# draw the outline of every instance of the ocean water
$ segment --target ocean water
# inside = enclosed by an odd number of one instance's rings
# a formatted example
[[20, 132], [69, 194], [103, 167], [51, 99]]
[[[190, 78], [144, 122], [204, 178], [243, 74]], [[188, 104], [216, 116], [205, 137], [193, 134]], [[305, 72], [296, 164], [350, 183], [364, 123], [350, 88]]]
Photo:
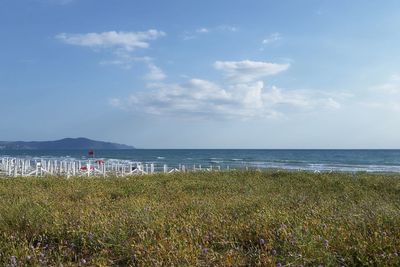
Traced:
[[[101, 159], [148, 163], [153, 163], [157, 166], [161, 166], [166, 163], [169, 167], [175, 167], [182, 164], [189, 167], [201, 165], [204, 167], [219, 167], [222, 169], [242, 169], [246, 168], [263, 169], [279, 169], [296, 170], [319, 171], [331, 171], [354, 172], [358, 171], [375, 172], [400, 172], [400, 150], [272, 150], [226, 149], [137, 149], [133, 150], [95, 150], [95, 158]], [[33, 159], [74, 159], [83, 160], [87, 159], [88, 152], [84, 150], [26, 150], [14, 151], [0, 150], [0, 157], [4, 156], [30, 158]]]

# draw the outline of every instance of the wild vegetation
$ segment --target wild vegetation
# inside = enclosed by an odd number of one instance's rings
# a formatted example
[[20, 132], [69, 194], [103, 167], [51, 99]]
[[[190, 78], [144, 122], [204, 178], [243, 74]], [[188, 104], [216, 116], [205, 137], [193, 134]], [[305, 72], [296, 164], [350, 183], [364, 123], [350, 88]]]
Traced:
[[240, 265], [251, 266], [400, 266], [400, 175], [375, 175], [363, 173], [329, 174], [317, 174], [302, 172], [209, 172], [164, 174], [118, 178], [73, 178], [67, 179], [58, 177], [40, 178], [0, 178], [0, 266], [148, 266], [236, 266]]

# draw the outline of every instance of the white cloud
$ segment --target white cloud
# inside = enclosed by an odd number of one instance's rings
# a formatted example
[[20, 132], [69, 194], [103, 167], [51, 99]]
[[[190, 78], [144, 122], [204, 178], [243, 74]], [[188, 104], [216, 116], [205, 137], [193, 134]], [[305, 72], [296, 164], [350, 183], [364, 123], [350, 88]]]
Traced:
[[138, 48], [149, 48], [149, 41], [165, 36], [166, 34], [162, 31], [152, 29], [147, 31], [141, 32], [121, 32], [113, 31], [98, 33], [74, 34], [61, 33], [56, 36], [57, 39], [65, 43], [72, 45], [82, 46], [96, 48], [121, 48], [127, 51], [132, 51]]
[[275, 75], [287, 69], [290, 64], [279, 64], [266, 62], [245, 60], [241, 61], [218, 61], [214, 63], [215, 69], [222, 71], [228, 79], [221, 84], [202, 79], [188, 78], [186, 82], [180, 83], [169, 83], [161, 82], [166, 76], [161, 69], [156, 66], [151, 59], [144, 59], [149, 68], [148, 79], [146, 91], [134, 94], [127, 98], [120, 99], [116, 98], [110, 100], [110, 105], [121, 109], [160, 115], [182, 116], [192, 118], [200, 117], [210, 119], [218, 118], [233, 119], [243, 119], [259, 117], [263, 118], [277, 117], [290, 112], [330, 109], [340, 109], [340, 104], [329, 94], [308, 90], [286, 90], [274, 86], [266, 87], [261, 79], [266, 76]]
[[194, 118], [198, 117], [210, 119], [218, 118], [231, 119], [245, 119], [258, 117], [265, 118], [277, 117], [285, 114], [288, 110], [297, 112], [303, 110], [309, 111], [317, 108], [322, 109], [338, 109], [340, 106], [333, 98], [325, 96], [319, 92], [305, 91], [291, 91], [278, 88], [274, 86], [270, 88], [266, 88], [263, 81], [233, 84], [222, 86], [207, 80], [197, 79], [191, 79], [186, 82], [181, 84], [153, 83], [148, 85], [148, 92], [143, 92], [132, 95], [126, 100], [113, 99], [111, 104], [116, 107], [126, 110], [135, 110], [135, 112], [143, 112], [158, 115], [163, 115], [180, 116]]
[[[341, 108], [341, 104], [332, 97], [331, 94], [318, 91], [314, 90], [286, 90], [279, 88], [273, 85], [263, 96], [264, 101], [270, 105], [277, 109], [281, 108], [286, 109], [289, 107], [292, 108], [296, 108], [302, 110], [307, 110], [324, 109], [333, 110]], [[336, 94], [336, 98], [342, 99], [343, 98], [340, 94]]]
[[225, 73], [226, 78], [234, 82], [249, 82], [268, 76], [277, 74], [288, 69], [291, 64], [281, 64], [265, 62], [257, 61], [243, 60], [245, 61], [216, 61], [214, 64], [214, 68], [221, 71]]
[[111, 65], [112, 66], [118, 66], [124, 69], [128, 70], [132, 68], [132, 62], [130, 61], [118, 59], [115, 59], [111, 60], [103, 60], [99, 62], [100, 65], [105, 66]]
[[165, 73], [158, 67], [153, 63], [152, 62], [148, 62], [147, 66], [148, 66], [149, 71], [147, 75], [146, 74], [145, 79], [155, 81], [162, 80], [166, 78], [167, 77]]
[[264, 109], [261, 97], [262, 82], [249, 85], [242, 85], [225, 89], [210, 81], [199, 79], [191, 79], [182, 84], [168, 84], [160, 83], [151, 85], [152, 92], [133, 95], [119, 107], [126, 109], [133, 108], [138, 111], [144, 111], [147, 113], [159, 115], [167, 115], [210, 118], [238, 118], [238, 119], [257, 116], [270, 116], [273, 112]]
[[309, 100], [304, 93], [292, 92], [286, 92], [281, 89], [276, 87], [277, 86], [272, 86], [272, 88], [267, 92], [263, 95], [263, 100], [273, 106], [278, 106], [287, 105], [295, 107], [303, 108], [307, 108], [311, 105]]
[[268, 38], [263, 39], [262, 43], [266, 45], [269, 44], [276, 42], [282, 39], [282, 37], [280, 33], [273, 33], [271, 34], [267, 37]]
[[167, 77], [164, 72], [152, 62], [153, 59], [149, 57], [135, 57], [132, 52], [136, 49], [141, 48], [149, 48], [149, 41], [154, 40], [166, 35], [164, 32], [152, 29], [144, 32], [120, 32], [114, 31], [98, 33], [72, 34], [61, 33], [56, 36], [57, 39], [71, 45], [81, 46], [95, 48], [107, 48], [111, 50], [114, 58], [110, 60], [104, 60], [100, 61], [100, 65], [110, 65], [119, 66], [125, 69], [131, 69], [136, 62], [144, 62], [144, 63], [150, 71], [143, 77], [148, 80], [162, 80]]
[[190, 40], [198, 38], [200, 35], [205, 34], [216, 32], [235, 32], [239, 29], [237, 27], [229, 25], [218, 25], [220, 26], [210, 27], [202, 27], [195, 30], [192, 30], [183, 32], [182, 37], [183, 40]]
[[98, 63], [103, 66], [118, 66], [122, 68], [127, 70], [132, 69], [133, 66], [137, 63], [142, 63], [147, 66], [150, 71], [155, 68], [151, 67], [155, 64], [151, 62], [155, 61], [154, 60], [153, 58], [145, 56], [146, 57], [137, 57], [128, 52], [125, 52], [118, 50], [113, 53], [113, 54], [116, 58], [109, 60], [102, 60]]
[[327, 107], [333, 109], [339, 109], [341, 108], [341, 104], [334, 99], [333, 98], [329, 98], [325, 100], [324, 100], [326, 108]]
[[211, 31], [209, 29], [205, 28], [200, 28], [195, 31], [198, 33], [208, 33]]

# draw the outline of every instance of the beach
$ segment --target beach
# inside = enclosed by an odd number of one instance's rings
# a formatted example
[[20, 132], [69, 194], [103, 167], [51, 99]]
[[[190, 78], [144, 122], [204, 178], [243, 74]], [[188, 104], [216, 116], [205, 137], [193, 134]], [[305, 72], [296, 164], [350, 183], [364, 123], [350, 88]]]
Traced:
[[[95, 157], [89, 157], [88, 150], [80, 149], [73, 149], [65, 150], [55, 149], [53, 150], [0, 150], [0, 174], [12, 176], [28, 175], [32, 176], [41, 175], [88, 176], [86, 170], [82, 169], [82, 165], [88, 169], [94, 168], [90, 175], [108, 176], [117, 175], [121, 176], [132, 174], [132, 167], [142, 170], [146, 173], [161, 172], [169, 172], [175, 169], [180, 171], [209, 170], [247, 170], [280, 170], [320, 172], [360, 172], [383, 173], [400, 173], [400, 150], [394, 149], [390, 150], [380, 149], [371, 150], [341, 149], [137, 149], [115, 150], [95, 150]], [[7, 166], [12, 159], [19, 161], [17, 170], [14, 175], [14, 166]], [[37, 172], [37, 162], [44, 171]]]

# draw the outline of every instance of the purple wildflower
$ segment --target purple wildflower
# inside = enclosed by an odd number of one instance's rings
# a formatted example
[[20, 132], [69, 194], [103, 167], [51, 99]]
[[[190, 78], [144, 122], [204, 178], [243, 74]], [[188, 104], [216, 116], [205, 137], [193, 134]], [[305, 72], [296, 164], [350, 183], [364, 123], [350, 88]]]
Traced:
[[259, 243], [262, 247], [265, 243], [265, 240], [261, 238], [259, 241]]
[[135, 256], [134, 254], [131, 258], [131, 260], [134, 264], [135, 262], [136, 264], [137, 260]]
[[17, 258], [15, 256], [11, 256], [8, 258], [10, 262], [10, 266], [13, 267], [17, 266]]
[[89, 232], [87, 236], [88, 236], [89, 240], [93, 240], [94, 235], [92, 234], [94, 233]]

